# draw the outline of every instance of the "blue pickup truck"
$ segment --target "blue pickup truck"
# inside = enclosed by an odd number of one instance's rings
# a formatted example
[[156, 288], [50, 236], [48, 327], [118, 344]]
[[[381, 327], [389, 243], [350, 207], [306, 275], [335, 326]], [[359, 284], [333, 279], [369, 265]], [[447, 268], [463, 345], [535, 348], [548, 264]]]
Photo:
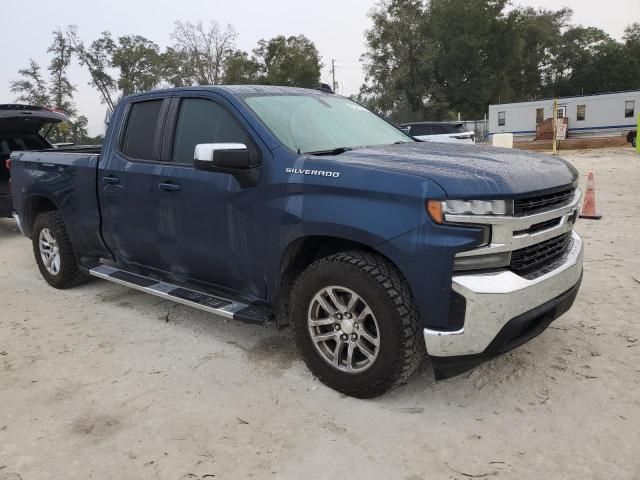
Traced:
[[504, 149], [416, 141], [357, 103], [326, 91], [266, 86], [214, 86], [162, 90], [126, 97], [114, 111], [103, 148], [13, 152], [11, 166], [15, 215], [23, 234], [31, 238], [41, 276], [54, 288], [69, 288], [94, 276], [226, 317], [249, 322], [276, 322], [278, 327], [291, 326], [296, 344], [309, 369], [325, 384], [348, 395], [364, 398], [377, 396], [406, 381], [428, 354], [438, 378], [450, 377], [530, 340], [573, 305], [582, 277], [583, 242], [573, 230], [581, 197], [575, 168], [559, 158]]

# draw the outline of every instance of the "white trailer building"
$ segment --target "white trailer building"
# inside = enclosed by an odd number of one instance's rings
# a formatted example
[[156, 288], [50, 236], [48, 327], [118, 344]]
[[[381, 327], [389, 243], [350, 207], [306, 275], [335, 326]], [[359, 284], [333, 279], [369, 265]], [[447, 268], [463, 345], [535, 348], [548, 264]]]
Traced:
[[[640, 106], [640, 90], [629, 91], [585, 96], [558, 98], [558, 117], [566, 117], [568, 121], [568, 135], [573, 137], [584, 136], [609, 136], [626, 135], [630, 130], [635, 130], [637, 123], [637, 116]], [[536, 132], [536, 125], [544, 120], [553, 117], [553, 99], [546, 99], [536, 101], [493, 105], [489, 106], [489, 134], [504, 133], [511, 133], [522, 139], [534, 139]]]

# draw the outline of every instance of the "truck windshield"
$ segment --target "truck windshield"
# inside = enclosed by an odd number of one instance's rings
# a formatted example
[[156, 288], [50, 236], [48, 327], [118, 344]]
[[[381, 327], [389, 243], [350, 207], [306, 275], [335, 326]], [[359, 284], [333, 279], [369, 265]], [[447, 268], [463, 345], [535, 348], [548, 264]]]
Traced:
[[367, 146], [414, 142], [413, 140], [395, 127], [380, 118], [365, 108], [343, 97], [319, 95], [271, 95], [267, 96], [251, 96], [244, 99], [247, 104], [282, 143], [298, 153], [338, 154], [351, 149]]

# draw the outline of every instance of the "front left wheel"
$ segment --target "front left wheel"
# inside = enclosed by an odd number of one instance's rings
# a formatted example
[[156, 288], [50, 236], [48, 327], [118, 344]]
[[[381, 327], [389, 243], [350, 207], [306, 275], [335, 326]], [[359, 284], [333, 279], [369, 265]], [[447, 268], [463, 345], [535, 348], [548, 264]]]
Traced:
[[290, 321], [297, 345], [308, 367], [319, 380], [337, 391], [359, 398], [374, 398], [407, 381], [420, 364], [425, 354], [424, 342], [419, 330], [418, 313], [407, 283], [394, 265], [384, 258], [368, 252], [353, 251], [336, 254], [313, 263], [301, 274], [291, 295]]
[[38, 215], [33, 225], [32, 242], [35, 259], [43, 278], [52, 286], [59, 289], [71, 288], [88, 280], [89, 276], [78, 266], [71, 242], [60, 212], [56, 211], [49, 211]]

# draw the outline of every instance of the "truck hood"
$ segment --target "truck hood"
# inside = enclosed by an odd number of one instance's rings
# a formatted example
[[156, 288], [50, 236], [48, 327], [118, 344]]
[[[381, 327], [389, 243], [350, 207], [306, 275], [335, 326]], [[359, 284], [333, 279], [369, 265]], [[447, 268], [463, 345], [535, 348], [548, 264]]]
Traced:
[[425, 177], [439, 184], [450, 198], [514, 198], [535, 193], [549, 192], [576, 183], [578, 176], [577, 170], [565, 160], [553, 156], [518, 150], [470, 145], [419, 142], [393, 145], [372, 147], [354, 150], [332, 158], [341, 164], [361, 165], [369, 168]]

